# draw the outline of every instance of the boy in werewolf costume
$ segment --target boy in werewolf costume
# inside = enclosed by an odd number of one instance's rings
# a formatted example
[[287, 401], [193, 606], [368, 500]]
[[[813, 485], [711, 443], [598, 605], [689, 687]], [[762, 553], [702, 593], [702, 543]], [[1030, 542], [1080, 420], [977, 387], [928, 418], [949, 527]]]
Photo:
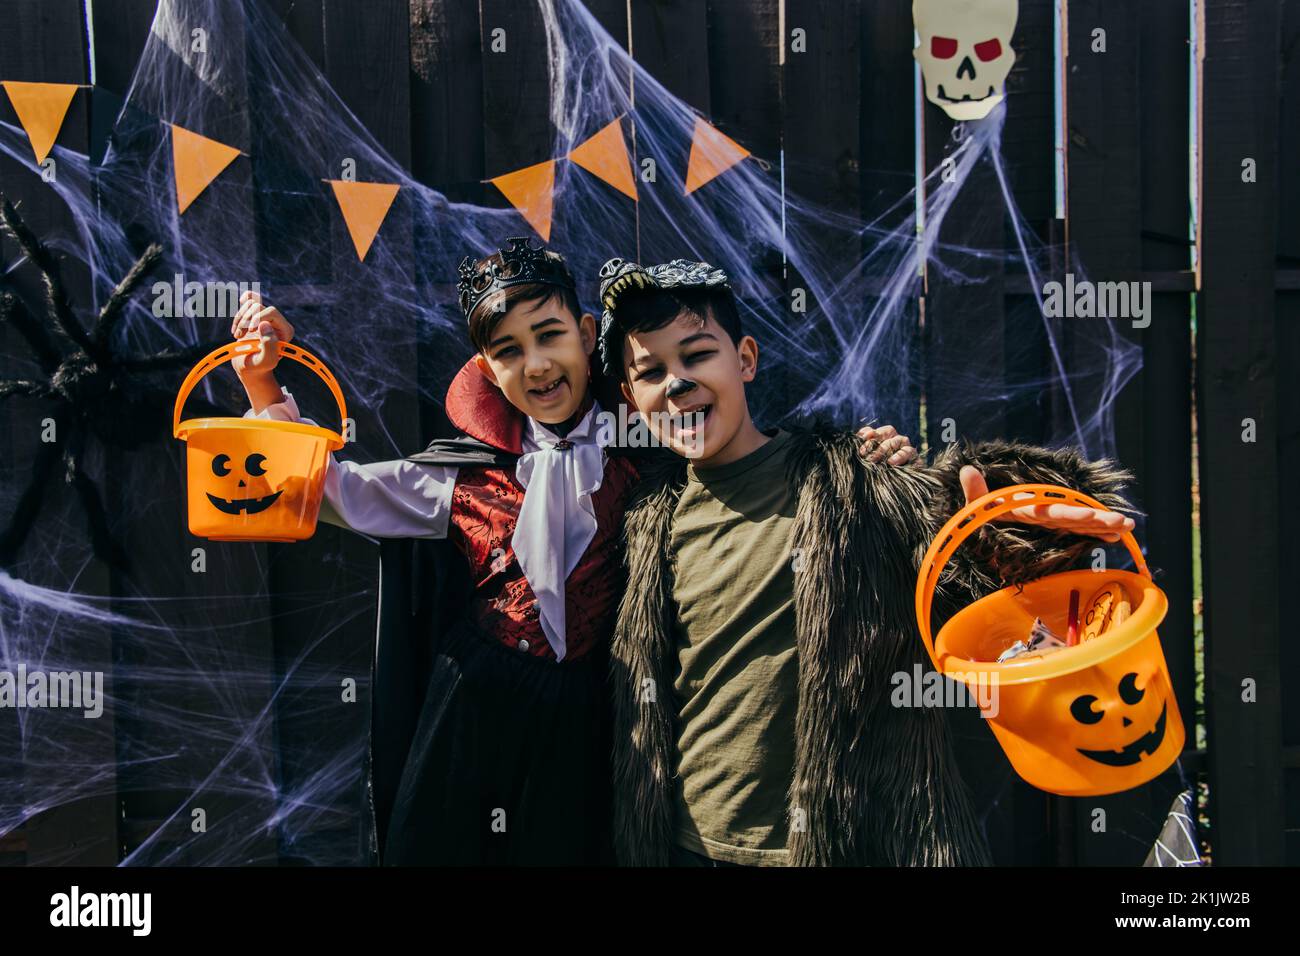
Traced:
[[[600, 353], [606, 370], [672, 449], [693, 448], [696, 460], [678, 459], [644, 475], [624, 517], [629, 584], [620, 608], [611, 653], [615, 851], [626, 865], [987, 865], [988, 849], [959, 774], [941, 709], [891, 707], [891, 676], [928, 663], [916, 634], [913, 597], [920, 560], [943, 521], [988, 488], [1040, 481], [1078, 489], [1117, 509], [1128, 505], [1117, 492], [1131, 476], [1107, 461], [1087, 462], [1077, 453], [997, 440], [944, 448], [930, 466], [894, 467], [862, 459], [852, 433], [819, 428], [758, 431], [749, 415], [744, 389], [757, 368], [757, 344], [742, 333], [727, 275], [707, 264], [680, 260], [649, 268], [614, 258], [602, 268]], [[1013, 511], [1014, 526], [982, 527], [949, 564], [935, 596], [939, 623], [961, 606], [1002, 586], [1066, 569], [1101, 540], [1114, 540], [1134, 522], [1113, 512], [1051, 504]]]

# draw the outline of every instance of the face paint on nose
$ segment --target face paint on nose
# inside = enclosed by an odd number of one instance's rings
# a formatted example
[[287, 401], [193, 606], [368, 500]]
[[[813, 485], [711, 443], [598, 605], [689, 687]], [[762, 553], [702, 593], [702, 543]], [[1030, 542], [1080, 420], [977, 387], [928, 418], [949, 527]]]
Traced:
[[688, 379], [678, 378], [671, 383], [666, 391], [666, 396], [670, 399], [679, 397], [692, 391], [698, 387], [696, 383]]

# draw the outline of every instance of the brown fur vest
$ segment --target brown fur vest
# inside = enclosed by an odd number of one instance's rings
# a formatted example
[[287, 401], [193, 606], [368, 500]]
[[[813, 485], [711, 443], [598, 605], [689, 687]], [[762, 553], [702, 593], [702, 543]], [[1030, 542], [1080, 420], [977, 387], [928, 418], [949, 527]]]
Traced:
[[[790, 455], [789, 478], [799, 489], [793, 547], [803, 549], [795, 584], [799, 694], [790, 807], [802, 809], [805, 826], [791, 829], [788, 846], [793, 865], [978, 865], [990, 862], [986, 843], [957, 770], [942, 707], [897, 708], [890, 705], [891, 675], [919, 662], [931, 669], [915, 625], [914, 592], [920, 561], [941, 524], [965, 503], [957, 474], [964, 463], [980, 466], [991, 489], [1024, 482], [1049, 482], [1084, 491], [1116, 510], [1133, 510], [1117, 492], [1131, 476], [1107, 461], [1089, 463], [1072, 449], [1052, 450], [999, 441], [947, 447], [932, 465], [892, 466], [861, 461], [851, 433], [796, 432]], [[644, 481], [625, 516], [629, 581], [610, 654], [613, 721], [614, 841], [620, 864], [667, 865], [675, 834], [673, 791], [677, 737], [675, 616], [668, 554], [670, 522], [684, 482], [684, 461]], [[1063, 570], [1101, 541], [1027, 526], [984, 527], [961, 548], [945, 572], [936, 595], [936, 627], [961, 606], [1002, 586]]]

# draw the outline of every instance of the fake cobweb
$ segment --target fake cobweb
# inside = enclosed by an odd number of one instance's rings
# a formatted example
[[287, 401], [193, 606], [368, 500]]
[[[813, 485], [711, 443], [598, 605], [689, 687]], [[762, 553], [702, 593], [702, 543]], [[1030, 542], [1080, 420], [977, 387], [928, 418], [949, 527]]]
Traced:
[[[103, 671], [105, 700], [101, 718], [57, 709], [0, 711], [0, 837], [47, 812], [102, 814], [101, 836], [127, 864], [358, 863], [364, 859], [363, 772], [375, 582], [372, 545], [325, 525], [310, 543], [272, 547], [204, 542], [185, 530], [185, 479], [180, 444], [166, 437], [133, 452], [91, 440], [83, 465], [102, 491], [112, 531], [137, 559], [130, 570], [108, 572], [92, 556], [77, 499], [55, 482], [25, 543], [0, 578], [0, 670]], [[454, 299], [455, 264], [531, 231], [515, 211], [455, 203], [406, 174], [358, 121], [263, 4], [163, 0], [102, 163], [57, 147], [58, 179], [49, 185], [69, 211], [76, 230], [44, 237], [91, 290], [72, 305], [88, 321], [150, 240], [164, 244], [161, 280], [260, 282], [262, 294], [295, 322], [297, 342], [321, 357], [338, 376], [358, 427], [352, 457], [371, 461], [417, 451], [414, 429], [397, 434], [386, 410], [399, 392], [436, 404], [470, 351]], [[552, 156], [562, 156], [618, 116], [635, 136], [635, 159], [656, 158], [656, 182], [638, 181], [638, 206], [573, 163], [557, 164], [551, 246], [568, 256], [585, 307], [596, 312], [596, 273], [606, 258], [703, 258], [728, 270], [762, 354], [761, 378], [749, 393], [761, 425], [797, 412], [853, 423], [903, 406], [899, 393], [920, 361], [916, 328], [921, 266], [959, 287], [992, 255], [1041, 290], [1050, 255], [1015, 209], [1000, 148], [1006, 109], [967, 126], [949, 183], [936, 174], [925, 185], [919, 231], [917, 193], [907, 192], [876, 221], [863, 222], [783, 190], [779, 155], [744, 160], [689, 197], [682, 188], [696, 113], [637, 65], [576, 0], [542, 0], [551, 78]], [[1113, 453], [1110, 405], [1141, 359], [1107, 321], [1079, 327], [1069, 362], [1033, 300], [1006, 322], [1028, 324], [1048, 347], [1040, 373], [1009, 383], [989, 370], [1009, 365], [1001, 335], [954, 367], [928, 369], [947, 389], [1014, 402], [1051, 391], [1065, 409], [1048, 443], [1077, 443], [1092, 457]], [[940, 244], [943, 221], [974, 171], [992, 168], [1014, 241], [1007, 252]], [[400, 183], [399, 195], [364, 262], [358, 262], [323, 179], [337, 178], [346, 159], [362, 181]], [[183, 217], [177, 215], [166, 120], [244, 151]], [[146, 293], [130, 304], [115, 334], [124, 351], [147, 354], [227, 337], [229, 318], [158, 318]], [[9, 401], [10, 453], [0, 472], [0, 513], [7, 522], [28, 478], [42, 415], [38, 401]], [[196, 395], [241, 414], [242, 398], [228, 369], [208, 377]], [[325, 392], [301, 377], [289, 382], [307, 414], [328, 425], [337, 420]], [[22, 130], [0, 125], [0, 150], [32, 170], [30, 147]], [[37, 377], [35, 363], [14, 353], [4, 357], [5, 377]], [[204, 56], [190, 53], [191, 30], [200, 25], [212, 39]], [[74, 857], [73, 849], [42, 849], [48, 863]], [[806, 312], [790, 308], [795, 286], [806, 291]], [[6, 277], [30, 266], [19, 259], [2, 264]], [[195, 547], [205, 549], [205, 569], [195, 570]], [[407, 356], [422, 355], [418, 383]]]

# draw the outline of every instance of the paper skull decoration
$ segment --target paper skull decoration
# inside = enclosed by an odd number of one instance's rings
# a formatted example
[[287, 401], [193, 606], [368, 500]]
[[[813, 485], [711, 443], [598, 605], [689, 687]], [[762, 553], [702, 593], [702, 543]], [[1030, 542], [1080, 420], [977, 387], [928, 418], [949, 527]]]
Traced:
[[913, 0], [913, 17], [920, 44], [913, 51], [923, 73], [927, 98], [957, 121], [983, 119], [1004, 97], [1005, 82], [1015, 58], [1011, 43], [1018, 16], [1018, 0]]

